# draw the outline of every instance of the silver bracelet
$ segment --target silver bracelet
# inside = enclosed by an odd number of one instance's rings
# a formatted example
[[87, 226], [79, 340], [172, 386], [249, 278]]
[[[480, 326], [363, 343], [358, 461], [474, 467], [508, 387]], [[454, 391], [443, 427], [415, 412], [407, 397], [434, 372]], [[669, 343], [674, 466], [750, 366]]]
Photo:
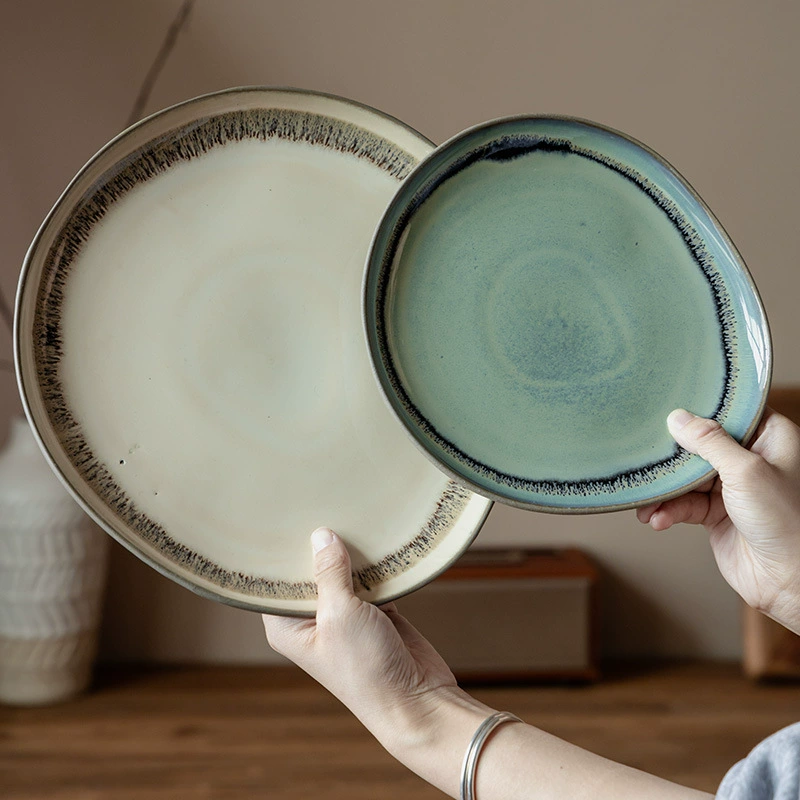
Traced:
[[482, 749], [489, 736], [497, 727], [506, 722], [523, 722], [519, 718], [509, 712], [496, 712], [484, 720], [475, 732], [468, 746], [462, 767], [460, 789], [460, 800], [475, 800], [474, 786], [478, 760]]

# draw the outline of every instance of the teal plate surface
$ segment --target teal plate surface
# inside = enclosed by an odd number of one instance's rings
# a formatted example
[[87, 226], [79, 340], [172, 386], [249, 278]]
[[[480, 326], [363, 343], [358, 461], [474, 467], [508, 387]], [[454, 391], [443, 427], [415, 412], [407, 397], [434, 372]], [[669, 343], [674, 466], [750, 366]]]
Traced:
[[364, 320], [374, 370], [390, 406], [421, 449], [448, 474], [485, 496], [534, 510], [573, 513], [626, 509], [674, 496], [700, 484], [712, 474], [708, 463], [678, 447], [667, 432], [665, 418], [676, 406], [718, 419], [740, 442], [749, 439], [763, 412], [771, 375], [771, 345], [766, 317], [754, 283], [732, 242], [694, 190], [656, 153], [621, 133], [582, 120], [550, 117], [517, 117], [490, 122], [459, 134], [424, 160], [399, 189], [375, 233], [364, 282]]

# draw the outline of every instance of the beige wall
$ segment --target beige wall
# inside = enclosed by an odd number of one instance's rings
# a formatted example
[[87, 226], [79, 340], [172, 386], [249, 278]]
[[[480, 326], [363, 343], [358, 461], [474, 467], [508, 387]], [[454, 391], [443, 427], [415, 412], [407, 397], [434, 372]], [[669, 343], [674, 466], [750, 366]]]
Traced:
[[[686, 175], [722, 221], [744, 255], [764, 296], [775, 339], [775, 379], [779, 384], [800, 383], [797, 253], [800, 249], [797, 143], [800, 6], [790, 0], [681, 0], [674, 2], [567, 0], [560, 2], [409, 0], [405, 2], [198, 0], [188, 29], [180, 39], [153, 94], [148, 112], [207, 91], [243, 84], [287, 85], [328, 91], [371, 104], [408, 122], [438, 142], [471, 124], [505, 114], [532, 112], [577, 114], [618, 128], [650, 144]], [[144, 75], [179, 4], [178, 0], [6, 2], [0, 34], [0, 109], [0, 287], [12, 294], [23, 253], [37, 226], [68, 180], [93, 152], [122, 128]], [[607, 654], [734, 657], [739, 653], [738, 602], [717, 574], [703, 532], [685, 528], [658, 535], [638, 525], [631, 514], [564, 519], [496, 507], [477, 545], [578, 543], [598, 558], [606, 574], [604, 643]], [[116, 547], [104, 645], [109, 655], [134, 658], [260, 660], [266, 657], [256, 617], [204, 601], [171, 584]], [[12, 381], [0, 373], [0, 443], [5, 439], [8, 417], [19, 410]], [[0, 352], [8, 351], [8, 337], [0, 330]]]

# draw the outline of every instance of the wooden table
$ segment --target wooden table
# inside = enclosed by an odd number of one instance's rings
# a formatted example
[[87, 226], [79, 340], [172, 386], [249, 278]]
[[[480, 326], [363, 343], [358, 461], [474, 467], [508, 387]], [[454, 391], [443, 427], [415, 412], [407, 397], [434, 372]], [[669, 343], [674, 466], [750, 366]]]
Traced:
[[[0, 708], [0, 797], [9, 800], [101, 800], [243, 800], [269, 798], [293, 800], [406, 800], [444, 797], [392, 759], [336, 700], [294, 668], [154, 668], [102, 670], [92, 693], [57, 707], [37, 709]], [[602, 755], [698, 788], [713, 792], [725, 771], [763, 737], [800, 718], [800, 685], [755, 685], [742, 678], [738, 666], [700, 664], [614, 669], [597, 685], [548, 687], [539, 686], [473, 687], [472, 692], [493, 707], [513, 711], [531, 723]]]

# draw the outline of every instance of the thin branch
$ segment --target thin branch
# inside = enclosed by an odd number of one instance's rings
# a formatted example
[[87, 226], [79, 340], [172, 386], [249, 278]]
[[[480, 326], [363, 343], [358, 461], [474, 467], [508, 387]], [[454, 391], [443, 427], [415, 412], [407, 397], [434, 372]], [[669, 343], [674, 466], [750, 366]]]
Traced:
[[184, 0], [167, 31], [162, 45], [144, 79], [127, 121], [128, 127], [139, 120], [148, 102], [155, 84], [173, 49], [182, 30], [187, 23], [196, 0]]
[[13, 336], [13, 313], [3, 294], [1, 287], [0, 289], [0, 315], [7, 326], [10, 334]]

